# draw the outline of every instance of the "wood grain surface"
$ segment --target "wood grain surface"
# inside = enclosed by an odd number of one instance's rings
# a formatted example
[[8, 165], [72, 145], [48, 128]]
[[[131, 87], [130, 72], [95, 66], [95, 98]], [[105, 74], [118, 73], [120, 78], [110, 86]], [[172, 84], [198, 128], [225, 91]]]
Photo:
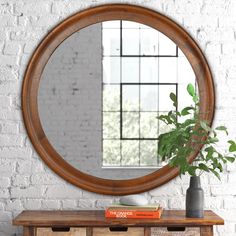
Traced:
[[185, 218], [185, 211], [171, 210], [164, 210], [161, 219], [109, 219], [105, 218], [104, 210], [96, 210], [94, 211], [24, 211], [13, 220], [13, 225], [30, 226], [45, 226], [50, 227], [53, 225], [60, 226], [87, 227], [85, 226], [96, 227], [96, 226], [103, 227], [111, 227], [118, 226], [125, 227], [146, 226], [150, 227], [161, 226], [165, 227], [172, 226], [201, 226], [222, 225], [224, 224], [224, 220], [213, 212], [211, 211], [205, 211], [204, 218]]

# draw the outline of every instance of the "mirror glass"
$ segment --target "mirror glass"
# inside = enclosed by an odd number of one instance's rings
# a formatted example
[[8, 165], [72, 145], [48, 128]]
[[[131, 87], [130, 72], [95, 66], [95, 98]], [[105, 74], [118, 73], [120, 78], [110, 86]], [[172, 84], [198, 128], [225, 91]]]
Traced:
[[170, 128], [158, 121], [157, 116], [163, 114], [174, 108], [169, 98], [171, 91], [178, 96], [178, 109], [190, 105], [192, 101], [185, 91], [188, 83], [196, 84], [195, 76], [191, 66], [187, 59], [173, 41], [160, 32], [146, 25], [129, 21], [117, 20], [115, 21], [108, 21], [91, 25], [75, 33], [62, 42], [51, 56], [45, 67], [41, 77], [38, 95], [38, 106], [41, 123], [48, 140], [58, 153], [70, 164], [81, 171], [97, 177], [108, 179], [129, 179], [143, 176], [152, 172], [166, 164], [160, 162], [157, 157], [158, 135]]

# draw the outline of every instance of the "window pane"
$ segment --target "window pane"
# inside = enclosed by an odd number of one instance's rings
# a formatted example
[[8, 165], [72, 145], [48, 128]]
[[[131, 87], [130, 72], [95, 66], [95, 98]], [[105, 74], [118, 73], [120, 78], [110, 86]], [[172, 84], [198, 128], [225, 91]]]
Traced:
[[103, 60], [103, 82], [106, 83], [120, 83], [120, 58], [118, 57], [104, 57]]
[[120, 111], [120, 86], [118, 85], [103, 85], [103, 111]]
[[176, 56], [176, 44], [166, 36], [163, 34], [159, 32], [159, 55], [163, 55]]
[[105, 28], [108, 29], [120, 29], [120, 20], [111, 20], [113, 21], [108, 21], [102, 22], [102, 26], [105, 30]]
[[139, 138], [139, 113], [137, 112], [123, 112], [122, 115], [122, 138]]
[[150, 140], [146, 140], [144, 141], [140, 141], [140, 165], [143, 166], [157, 166], [157, 141]]
[[165, 58], [161, 57], [163, 58], [159, 58], [159, 82], [162, 83], [176, 83], [177, 81], [177, 58]]
[[158, 58], [147, 57], [143, 57], [141, 58], [140, 59], [141, 67], [140, 71], [141, 75], [140, 74], [141, 79], [141, 83], [158, 83]]
[[190, 83], [195, 84], [195, 80], [196, 81], [194, 72], [187, 58], [183, 55], [183, 56], [178, 58], [178, 83], [181, 84], [186, 84]]
[[135, 58], [131, 57], [133, 58], [122, 58], [122, 82], [125, 83], [138, 83], [139, 81], [139, 58]]
[[120, 152], [120, 140], [103, 140], [103, 166], [120, 166], [121, 157]]
[[118, 29], [103, 29], [103, 35], [102, 33], [103, 41], [103, 55], [109, 56], [114, 55], [120, 55], [120, 30]]
[[152, 29], [140, 29], [140, 43], [141, 51], [140, 55], [158, 55], [158, 31], [154, 29], [150, 28]]
[[139, 27], [142, 29], [153, 29], [151, 27], [143, 24], [139, 24]]
[[159, 111], [168, 111], [173, 110], [176, 108], [173, 105], [173, 103], [169, 96], [170, 96], [170, 93], [172, 93], [176, 94], [176, 86], [174, 85], [160, 85], [159, 88]]
[[139, 111], [139, 86], [137, 85], [122, 85], [122, 110], [125, 111]]
[[139, 141], [133, 140], [124, 140], [121, 142], [122, 148], [122, 160], [121, 162], [123, 166], [139, 166]]
[[140, 115], [140, 138], [157, 138], [158, 136], [158, 131], [157, 126], [158, 122], [157, 117], [157, 112], [141, 112]]
[[141, 85], [140, 88], [140, 97], [141, 97], [140, 101], [141, 111], [157, 111], [158, 107], [158, 85]]
[[103, 112], [103, 139], [119, 139], [120, 137], [120, 113], [118, 112]]
[[125, 29], [138, 29], [140, 26], [140, 24], [136, 22], [130, 21], [122, 21], [122, 28]]
[[123, 46], [122, 50], [122, 55], [139, 55], [139, 30], [137, 29], [123, 29], [122, 32], [122, 40]]

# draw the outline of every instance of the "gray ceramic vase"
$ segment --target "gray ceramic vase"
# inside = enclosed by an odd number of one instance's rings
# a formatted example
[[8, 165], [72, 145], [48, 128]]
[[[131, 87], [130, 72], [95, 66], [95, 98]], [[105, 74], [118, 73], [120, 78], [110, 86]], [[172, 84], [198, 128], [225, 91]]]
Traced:
[[190, 185], [186, 193], [186, 217], [195, 218], [203, 218], [204, 216], [204, 192], [202, 188], [201, 189], [200, 177], [198, 176], [191, 176], [190, 181]]

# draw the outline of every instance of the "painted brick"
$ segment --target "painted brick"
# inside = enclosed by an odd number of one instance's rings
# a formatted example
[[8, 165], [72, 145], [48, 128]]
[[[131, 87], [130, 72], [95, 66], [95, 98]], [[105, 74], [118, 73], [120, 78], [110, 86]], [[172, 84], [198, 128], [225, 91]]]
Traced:
[[8, 199], [10, 197], [9, 190], [5, 188], [0, 188], [0, 198], [4, 199]]
[[11, 220], [12, 216], [11, 212], [6, 211], [2, 211], [1, 213], [0, 211], [0, 222], [7, 222]]
[[48, 188], [45, 194], [46, 198], [52, 198], [65, 199], [69, 199], [80, 198], [82, 195], [82, 191], [79, 189], [73, 186], [67, 185], [69, 186], [58, 185], [60, 186], [55, 185], [57, 186], [48, 186]]
[[80, 199], [79, 202], [79, 208], [86, 209], [93, 209], [95, 207], [96, 201], [95, 199]]
[[[1, 87], [0, 94], [7, 95], [11, 94], [15, 94], [19, 92], [20, 88], [19, 84], [16, 80], [16, 82], [3, 82], [1, 85]], [[11, 79], [11, 77], [14, 81], [16, 77], [14, 74], [15, 73], [5, 73], [5, 78]], [[7, 119], [7, 116], [2, 115], [2, 120], [5, 116]]]
[[11, 102], [11, 98], [6, 96], [0, 96], [0, 106], [4, 108], [6, 108], [10, 106]]
[[42, 206], [41, 208], [46, 210], [55, 209], [59, 209], [60, 207], [60, 201], [56, 200], [43, 200], [42, 202]]
[[[43, 0], [24, 0], [20, 1], [14, 0], [1, 0], [0, 11], [0, 138], [0, 236], [22, 236], [22, 229], [11, 225], [12, 218], [20, 211], [24, 209], [30, 210], [51, 209], [78, 209], [102, 208], [120, 198], [119, 197], [105, 196], [88, 192], [72, 186], [51, 172], [40, 159], [26, 137], [26, 131], [24, 127], [20, 107], [20, 93], [25, 69], [31, 55], [39, 42], [53, 26], [74, 13], [87, 7], [105, 3], [125, 2], [121, 0], [117, 1], [113, 0], [83, 0], [79, 1], [75, 0], [68, 1], [56, 0], [47, 1]], [[205, 53], [213, 73], [216, 87], [217, 107], [215, 118], [215, 123], [225, 123], [233, 137], [236, 126], [236, 117], [235, 113], [236, 105], [235, 87], [236, 73], [235, 61], [236, 51], [235, 41], [236, 23], [236, 1], [222, 0], [218, 1], [210, 0], [188, 1], [180, 0], [176, 1], [172, 0], [127, 0], [126, 3], [136, 4], [154, 9], [170, 17], [175, 21], [184, 26]], [[212, 176], [204, 178], [202, 185], [206, 193], [205, 198], [206, 208], [212, 209], [225, 219], [225, 225], [215, 227], [216, 236], [236, 236], [236, 218], [235, 199], [236, 193], [235, 182], [236, 164], [227, 165], [220, 182]], [[187, 176], [182, 178], [178, 178], [163, 186], [146, 193], [146, 195], [151, 202], [161, 202], [165, 208], [184, 209], [185, 192], [190, 178]], [[223, 148], [225, 139], [221, 138], [220, 148]]]
[[44, 14], [44, 15], [49, 13], [51, 8], [50, 5], [50, 3], [44, 2], [40, 2], [40, 4], [35, 4], [35, 2], [33, 1], [29, 2], [31, 1], [27, 2], [29, 3], [25, 2], [17, 1], [15, 4], [14, 11], [16, 14], [20, 14], [32, 15], [30, 14], [36, 15], [40, 15]]
[[11, 122], [0, 123], [1, 130], [1, 133], [6, 134], [17, 134], [19, 130], [19, 126], [18, 123], [14, 122], [15, 123]]
[[15, 171], [16, 167], [16, 163], [13, 161], [12, 160], [4, 159], [1, 157], [0, 158], [0, 169], [1, 177], [8, 177], [12, 176], [12, 175]]
[[2, 41], [6, 39], [7, 37], [7, 33], [4, 31], [0, 30], [0, 40]]
[[8, 27], [13, 27], [17, 25], [17, 18], [14, 16], [10, 15], [6, 15], [4, 16], [0, 16], [0, 26], [1, 28]]
[[29, 187], [22, 187], [24, 188], [16, 187], [12, 187], [11, 190], [11, 198], [15, 198], [19, 199], [24, 198], [39, 198], [40, 195], [41, 197], [43, 193], [43, 189], [40, 185], [40, 187], [31, 186]]
[[26, 210], [40, 210], [41, 208], [41, 200], [37, 199], [27, 199], [29, 198], [22, 200], [22, 203], [23, 205]]
[[111, 199], [98, 199], [97, 201], [96, 199], [95, 207], [101, 209], [105, 209], [105, 208], [113, 203], [113, 200]]
[[24, 210], [24, 207], [22, 205], [22, 201], [18, 199], [9, 199], [11, 200], [7, 200], [6, 203], [6, 210], [9, 211], [20, 211]]
[[35, 174], [31, 176], [31, 182], [34, 186], [36, 183], [36, 185], [40, 184], [53, 185], [57, 184], [61, 182], [59, 178], [56, 178], [55, 180], [55, 174], [53, 173], [48, 174], [47, 172], [47, 174], [43, 173], [37, 173], [39, 174]]
[[19, 146], [23, 146], [23, 143], [25, 139], [26, 138], [22, 135], [15, 136], [11, 135], [0, 135], [0, 146], [3, 147]]
[[183, 196], [181, 197], [177, 196], [179, 197], [174, 197], [169, 199], [168, 208], [171, 209], [175, 209], [179, 210], [181, 209], [185, 209], [185, 197]]
[[19, 43], [15, 42], [10, 42], [12, 43], [7, 43], [4, 48], [3, 53], [6, 55], [18, 55], [20, 53], [21, 45]]
[[11, 183], [10, 178], [4, 177], [0, 177], [0, 184], [1, 188], [5, 188], [10, 187]]
[[16, 158], [23, 159], [29, 159], [32, 154], [32, 150], [28, 148], [11, 147], [3, 147], [0, 151], [0, 158], [7, 158], [12, 159], [10, 158], [14, 159]]
[[18, 58], [16, 56], [6, 55], [0, 55], [0, 61], [1, 65], [12, 66], [10, 65], [18, 64]]
[[223, 185], [213, 186], [210, 187], [212, 195], [215, 196], [223, 196], [234, 195], [236, 190], [236, 186], [233, 184], [227, 184]]
[[28, 187], [30, 184], [30, 176], [25, 176], [21, 174], [22, 175], [17, 175], [12, 177], [12, 186], [24, 188]]
[[1, 5], [0, 6], [0, 14], [2, 15], [7, 14], [11, 15], [13, 12], [13, 6], [12, 2], [11, 4], [8, 2], [7, 1], [5, 2], [2, 1]]
[[78, 207], [78, 202], [75, 200], [62, 200], [61, 203], [62, 201], [62, 205], [63, 209], [70, 209], [71, 210], [79, 208]]
[[160, 196], [166, 197], [169, 196], [174, 196], [178, 195], [177, 196], [181, 195], [181, 191], [179, 187], [176, 185], [175, 185], [171, 187], [170, 188], [171, 184], [172, 183], [168, 183], [168, 184], [163, 185], [160, 187], [150, 191], [150, 195], [155, 197]]

